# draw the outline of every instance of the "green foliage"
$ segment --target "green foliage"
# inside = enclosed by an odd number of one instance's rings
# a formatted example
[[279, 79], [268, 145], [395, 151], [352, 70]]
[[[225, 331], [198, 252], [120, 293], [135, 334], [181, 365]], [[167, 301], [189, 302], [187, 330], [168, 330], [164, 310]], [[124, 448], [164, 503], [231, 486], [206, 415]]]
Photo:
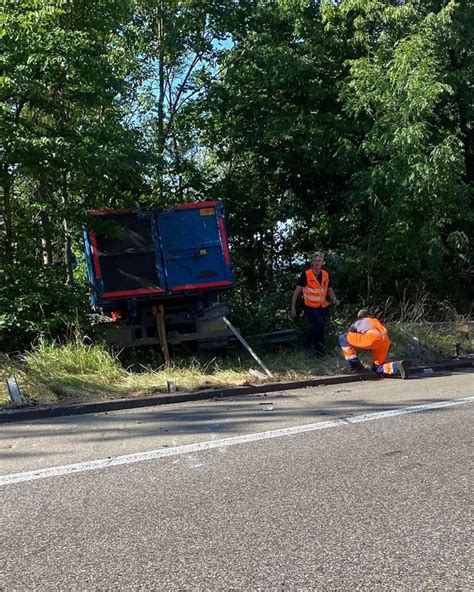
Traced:
[[105, 381], [110, 382], [123, 378], [125, 373], [118, 362], [103, 346], [87, 343], [84, 338], [79, 337], [66, 344], [62, 344], [51, 342], [41, 339], [36, 347], [24, 359], [27, 368], [42, 376], [46, 382], [49, 374], [54, 373], [56, 377], [61, 374], [66, 376], [77, 375], [85, 376], [90, 375], [101, 375]]
[[[441, 8], [418, 2], [396, 3], [346, 1], [338, 7], [327, 7], [326, 21], [328, 27], [345, 38], [356, 55], [347, 61], [351, 73], [340, 89], [345, 109], [364, 133], [357, 149], [365, 159], [365, 166], [352, 177], [352, 195], [361, 208], [351, 216], [354, 230], [357, 234], [356, 254], [367, 277], [367, 298], [374, 293], [390, 295], [394, 277], [414, 286], [426, 285], [435, 297], [445, 294], [444, 287], [438, 280], [441, 271], [449, 278], [451, 290], [459, 292], [462, 277], [452, 265], [453, 246], [466, 249], [452, 237], [448, 240], [453, 228], [472, 228], [472, 213], [469, 208], [469, 194], [465, 179], [465, 145], [459, 117], [460, 109], [455, 86], [449, 83], [456, 66], [453, 62], [454, 22], [460, 10], [458, 2], [448, 2]], [[363, 232], [369, 226], [370, 234]]]
[[[229, 197], [228, 209], [238, 268], [252, 294], [263, 284], [272, 293], [272, 276], [317, 248], [330, 249], [335, 255], [332, 268], [339, 292], [347, 302], [359, 297], [375, 299], [398, 295], [397, 282], [412, 291], [422, 286], [435, 298], [447, 297], [446, 284], [439, 280], [441, 274], [449, 283], [449, 295], [465, 306], [471, 297], [466, 281], [473, 269], [468, 264], [473, 223], [468, 183], [472, 176], [468, 170], [470, 145], [462, 125], [472, 109], [460, 99], [460, 69], [472, 74], [472, 51], [466, 50], [470, 35], [459, 23], [473, 12], [459, 2], [433, 3], [347, 0], [339, 3], [326, 2], [319, 11], [317, 4], [284, 3], [260, 8], [241, 57], [238, 46], [230, 52], [225, 77], [214, 85], [208, 96], [210, 116], [204, 122], [219, 165], [221, 192]], [[459, 50], [463, 60], [454, 57]]]
[[69, 332], [76, 327], [87, 327], [88, 306], [87, 293], [84, 287], [74, 284], [64, 284], [64, 270], [53, 268], [28, 269], [23, 268], [20, 273], [16, 273], [11, 282], [0, 291], [0, 349], [4, 351], [14, 351], [25, 347], [39, 335], [45, 335], [53, 337]]
[[231, 43], [232, 34], [236, 34], [244, 27], [245, 15], [252, 1], [236, 2], [232, 0], [146, 0], [133, 3], [133, 16], [126, 28], [127, 48], [138, 60], [131, 77], [134, 100], [130, 106], [135, 123], [139, 126], [143, 143], [148, 155], [148, 169], [149, 185], [147, 193], [142, 196], [142, 203], [165, 206], [187, 197], [201, 196], [205, 182], [200, 165], [201, 149], [196, 121], [200, 115], [200, 109], [196, 110], [196, 102], [204, 93], [207, 83], [217, 76], [217, 57], [226, 43]]
[[2, 30], [4, 76], [0, 90], [0, 133], [3, 139], [0, 154], [0, 183], [2, 191], [0, 207], [0, 314], [4, 349], [18, 347], [39, 333], [56, 332], [70, 322], [83, 322], [83, 312], [88, 303], [83, 283], [78, 287], [73, 281], [72, 251], [88, 209], [116, 202], [116, 193], [120, 194], [120, 204], [126, 203], [130, 193], [140, 191], [141, 161], [137, 132], [125, 123], [123, 110], [117, 99], [127, 97], [127, 72], [133, 59], [125, 58], [121, 49], [123, 24], [129, 17], [129, 2], [111, 3], [107, 1], [66, 3], [56, 0], [30, 0], [19, 2], [11, 0], [3, 13]]
[[243, 290], [258, 294], [258, 301], [265, 297], [264, 292], [273, 290], [273, 278], [285, 268], [316, 248], [326, 248], [330, 246], [332, 218], [340, 214], [339, 191], [354, 169], [354, 151], [346, 139], [350, 131], [339, 107], [335, 81], [345, 67], [332, 36], [324, 33], [317, 4], [287, 3], [262, 3], [255, 9], [246, 34], [223, 58], [224, 75], [212, 84], [204, 102], [203, 139], [213, 153], [217, 178], [214, 189], [217, 195], [225, 196], [231, 238], [235, 253], [234, 259]]
[[98, 399], [106, 397], [110, 398], [128, 394], [128, 390], [125, 384], [127, 373], [114, 356], [102, 346], [89, 343], [77, 332], [75, 337], [68, 342], [62, 344], [41, 339], [31, 352], [22, 357], [25, 375], [29, 378], [38, 378], [51, 391], [55, 394], [58, 400], [68, 402]]
[[294, 274], [287, 272], [282, 272], [271, 281], [263, 283], [258, 291], [249, 291], [243, 282], [239, 283], [227, 299], [231, 309], [233, 317], [237, 320], [240, 330], [247, 335], [254, 335], [288, 328], [290, 322], [289, 311], [289, 304], [294, 283]]
[[472, 91], [474, 32], [473, 0], [299, 0], [257, 1], [179, 0], [111, 1], [7, 0], [0, 21], [1, 55], [0, 100], [0, 319], [3, 350], [21, 347], [39, 334], [57, 334], [70, 323], [82, 325], [87, 304], [86, 276], [73, 270], [71, 253], [80, 250], [77, 241], [88, 209], [170, 203], [197, 198], [224, 198], [238, 287], [230, 301], [243, 329], [263, 332], [287, 326], [290, 295], [295, 281], [310, 253], [318, 248], [329, 252], [328, 265], [336, 291], [345, 303], [399, 301], [424, 289], [430, 303], [448, 299], [466, 311], [472, 299], [472, 237], [473, 233], [472, 180], [474, 176]]

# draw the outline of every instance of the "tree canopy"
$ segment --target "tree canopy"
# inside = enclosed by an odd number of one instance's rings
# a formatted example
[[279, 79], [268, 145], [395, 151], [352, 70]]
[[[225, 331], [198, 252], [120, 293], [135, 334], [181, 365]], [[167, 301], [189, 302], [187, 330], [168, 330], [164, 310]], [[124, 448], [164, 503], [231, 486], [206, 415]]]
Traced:
[[234, 296], [236, 311], [259, 306], [269, 325], [286, 316], [291, 288], [309, 253], [324, 249], [339, 293], [347, 303], [374, 302], [424, 290], [435, 305], [445, 299], [466, 312], [472, 303], [473, 55], [473, 0], [151, 0], [6, 0], [0, 19], [2, 72], [0, 78], [0, 348], [22, 347], [42, 331], [55, 331], [71, 322], [80, 324], [88, 309], [86, 276], [81, 266], [72, 266], [81, 253], [80, 236], [87, 210], [102, 207], [166, 206], [179, 201], [220, 198], [225, 204], [238, 287]]

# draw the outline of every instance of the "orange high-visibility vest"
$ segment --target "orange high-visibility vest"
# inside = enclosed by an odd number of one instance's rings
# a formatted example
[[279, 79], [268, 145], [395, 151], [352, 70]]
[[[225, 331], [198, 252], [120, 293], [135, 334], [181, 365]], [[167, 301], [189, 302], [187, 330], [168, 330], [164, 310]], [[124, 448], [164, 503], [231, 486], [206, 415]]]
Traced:
[[388, 331], [386, 327], [382, 325], [379, 320], [374, 317], [364, 317], [355, 321], [349, 330], [349, 333], [355, 333], [365, 335], [373, 335], [382, 339], [388, 339]]
[[329, 284], [329, 275], [325, 270], [321, 270], [322, 277], [321, 285], [318, 281], [312, 269], [309, 269], [305, 271], [307, 283], [303, 290], [304, 304], [309, 307], [317, 308], [320, 307], [327, 307], [329, 304], [326, 298]]

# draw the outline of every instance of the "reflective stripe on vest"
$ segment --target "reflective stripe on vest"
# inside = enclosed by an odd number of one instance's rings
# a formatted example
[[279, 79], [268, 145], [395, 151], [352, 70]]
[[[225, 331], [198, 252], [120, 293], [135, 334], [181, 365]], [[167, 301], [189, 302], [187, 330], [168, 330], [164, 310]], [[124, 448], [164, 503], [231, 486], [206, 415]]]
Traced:
[[326, 298], [329, 282], [329, 278], [328, 274], [325, 270], [321, 270], [322, 277], [321, 285], [318, 281], [312, 269], [309, 269], [305, 271], [307, 283], [303, 289], [304, 305], [315, 308], [322, 307], [327, 307], [329, 303]]

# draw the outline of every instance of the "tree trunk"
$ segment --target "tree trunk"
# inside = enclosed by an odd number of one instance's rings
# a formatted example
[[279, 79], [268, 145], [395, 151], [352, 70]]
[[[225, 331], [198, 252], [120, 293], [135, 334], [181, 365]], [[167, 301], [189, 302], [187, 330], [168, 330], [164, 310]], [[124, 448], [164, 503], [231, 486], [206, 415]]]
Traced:
[[[68, 284], [72, 284], [74, 280], [73, 273], [73, 259], [71, 235], [69, 230], [67, 218], [64, 218], [62, 222], [63, 234], [64, 239], [63, 246], [63, 257], [66, 273], [66, 280]], [[68, 182], [67, 171], [64, 170], [62, 174], [62, 182], [61, 184], [62, 200], [65, 213], [68, 211], [67, 204], [68, 206]]]
[[51, 240], [51, 236], [50, 223], [49, 215], [46, 210], [41, 210], [39, 214], [40, 219], [41, 223], [41, 237], [42, 259], [42, 265], [46, 267], [52, 264], [53, 256]]
[[158, 99], [158, 127], [157, 150], [158, 168], [157, 166], [159, 195], [160, 201], [163, 197], [164, 185], [164, 173], [165, 143], [164, 109], [165, 93], [165, 79], [164, 56], [165, 51], [164, 42], [165, 38], [164, 23], [164, 1], [160, 0], [158, 4], [158, 9], [157, 36], [159, 44], [158, 65], [158, 82], [159, 86]]
[[366, 255], [366, 300], [369, 301], [372, 293], [372, 270], [373, 268], [371, 251], [372, 243], [372, 236], [370, 233], [368, 241]]
[[10, 174], [6, 168], [4, 167], [1, 172], [2, 202], [2, 206], [1, 210], [3, 219], [4, 231], [2, 239], [2, 249], [3, 263], [6, 268], [13, 264], [13, 234], [12, 211], [12, 179]]
[[66, 219], [63, 220], [64, 242], [64, 254], [63, 252], [65, 266], [66, 270], [66, 278], [68, 284], [72, 284], [74, 279], [73, 276], [72, 251], [72, 246], [71, 239]]

